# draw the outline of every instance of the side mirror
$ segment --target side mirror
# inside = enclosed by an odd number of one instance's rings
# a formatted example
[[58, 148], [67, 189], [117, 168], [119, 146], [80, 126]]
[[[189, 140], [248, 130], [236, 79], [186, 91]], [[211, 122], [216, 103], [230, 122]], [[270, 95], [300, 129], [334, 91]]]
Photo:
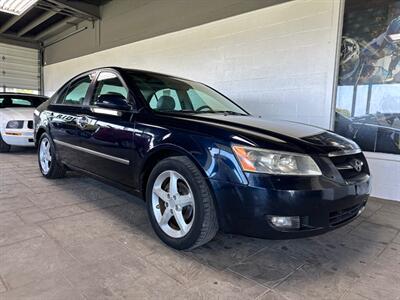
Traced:
[[124, 96], [120, 94], [106, 94], [98, 97], [97, 101], [95, 105], [102, 108], [114, 109], [119, 110], [131, 110], [132, 108], [127, 102]]

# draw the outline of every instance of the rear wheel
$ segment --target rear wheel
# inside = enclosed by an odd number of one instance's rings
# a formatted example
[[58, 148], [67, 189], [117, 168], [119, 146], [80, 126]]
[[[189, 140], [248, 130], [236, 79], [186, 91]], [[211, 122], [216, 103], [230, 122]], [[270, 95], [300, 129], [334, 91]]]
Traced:
[[186, 157], [179, 156], [165, 159], [158, 163], [150, 174], [146, 191], [147, 206], [150, 219], [153, 228], [162, 241], [170, 246], [177, 249], [193, 249], [206, 243], [214, 237], [218, 230], [218, 225], [216, 213], [212, 196], [208, 186], [203, 176], [194, 164]]
[[3, 141], [2, 137], [0, 133], [0, 153], [5, 153], [10, 151], [11, 146], [4, 142], [4, 139]]
[[50, 179], [60, 178], [65, 176], [66, 171], [63, 165], [58, 162], [56, 158], [56, 154], [54, 145], [50, 137], [47, 133], [43, 133], [43, 134], [40, 138], [39, 142], [38, 155], [38, 160], [40, 169], [43, 176]]

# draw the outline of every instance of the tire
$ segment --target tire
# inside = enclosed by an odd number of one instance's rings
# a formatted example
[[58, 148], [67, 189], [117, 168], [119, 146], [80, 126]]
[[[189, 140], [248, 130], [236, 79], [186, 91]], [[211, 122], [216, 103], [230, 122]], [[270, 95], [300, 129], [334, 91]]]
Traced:
[[[161, 161], [155, 166], [150, 175], [146, 187], [146, 199], [148, 212], [150, 221], [155, 232], [163, 242], [172, 247], [179, 250], [190, 250], [205, 244], [214, 238], [218, 230], [218, 222], [213, 197], [205, 179], [196, 166], [191, 162], [189, 158], [182, 156], [174, 156]], [[171, 178], [177, 178], [176, 189], [177, 193], [171, 192]], [[185, 222], [184, 226], [179, 225], [175, 214], [181, 220], [179, 213], [181, 213]], [[171, 217], [167, 222], [161, 220], [169, 209]], [[183, 203], [185, 201], [192, 203], [186, 207]], [[159, 195], [168, 200], [164, 201]], [[176, 199], [172, 195], [177, 195]], [[174, 198], [174, 202], [169, 202]], [[174, 205], [174, 209], [170, 208]]]
[[11, 146], [4, 142], [4, 141], [1, 136], [1, 133], [0, 135], [0, 153], [6, 153], [10, 151], [11, 147]]
[[[40, 170], [43, 176], [49, 179], [53, 179], [60, 178], [64, 177], [66, 173], [64, 166], [57, 161], [56, 150], [53, 142], [51, 138], [47, 133], [43, 133], [40, 138], [38, 145], [38, 161]], [[47, 144], [49, 148], [49, 153], [51, 160], [47, 162], [47, 167], [41, 160], [42, 151], [46, 149]]]

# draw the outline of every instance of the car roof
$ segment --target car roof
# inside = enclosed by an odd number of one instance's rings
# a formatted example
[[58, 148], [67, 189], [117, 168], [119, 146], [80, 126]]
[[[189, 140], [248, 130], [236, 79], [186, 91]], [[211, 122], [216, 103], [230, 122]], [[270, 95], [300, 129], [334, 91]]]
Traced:
[[177, 76], [169, 74], [162, 73], [151, 71], [138, 69], [124, 68], [119, 68], [120, 70], [133, 72], [136, 73], [141, 74], [158, 75], [174, 78], [178, 79], [189, 80], [189, 79], [184, 78]]
[[47, 96], [41, 95], [32, 94], [24, 93], [16, 93], [4, 92], [0, 92], [0, 96], [16, 96], [33, 97], [44, 98], [48, 98]]
[[151, 71], [138, 69], [130, 68], [126, 68], [114, 66], [103, 66], [105, 67], [100, 67], [93, 69], [88, 70], [79, 74], [78, 74], [69, 80], [67, 81], [70, 81], [85, 74], [104, 70], [114, 70], [118, 72], [122, 72], [126, 71], [133, 72], [139, 74], [159, 75], [173, 78], [178, 79], [193, 81], [189, 79], [169, 74], [162, 73]]

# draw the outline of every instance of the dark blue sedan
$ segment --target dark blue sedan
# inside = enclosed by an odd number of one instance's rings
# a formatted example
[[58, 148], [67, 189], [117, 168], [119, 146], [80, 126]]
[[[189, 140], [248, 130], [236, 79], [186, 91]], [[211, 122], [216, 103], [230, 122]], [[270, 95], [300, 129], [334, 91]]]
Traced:
[[236, 104], [208, 86], [191, 80], [145, 71], [116, 68], [102, 68], [80, 74], [65, 84], [45, 103], [35, 111], [35, 140], [38, 147], [38, 160], [41, 173], [49, 179], [63, 177], [67, 170], [77, 170], [131, 191], [146, 200], [150, 220], [155, 231], [164, 242], [177, 249], [192, 249], [210, 241], [219, 230], [266, 238], [280, 239], [307, 236], [331, 230], [349, 222], [358, 216], [364, 208], [370, 191], [370, 177], [367, 162], [359, 147], [352, 141], [322, 129], [297, 123], [265, 120], [252, 116]]

